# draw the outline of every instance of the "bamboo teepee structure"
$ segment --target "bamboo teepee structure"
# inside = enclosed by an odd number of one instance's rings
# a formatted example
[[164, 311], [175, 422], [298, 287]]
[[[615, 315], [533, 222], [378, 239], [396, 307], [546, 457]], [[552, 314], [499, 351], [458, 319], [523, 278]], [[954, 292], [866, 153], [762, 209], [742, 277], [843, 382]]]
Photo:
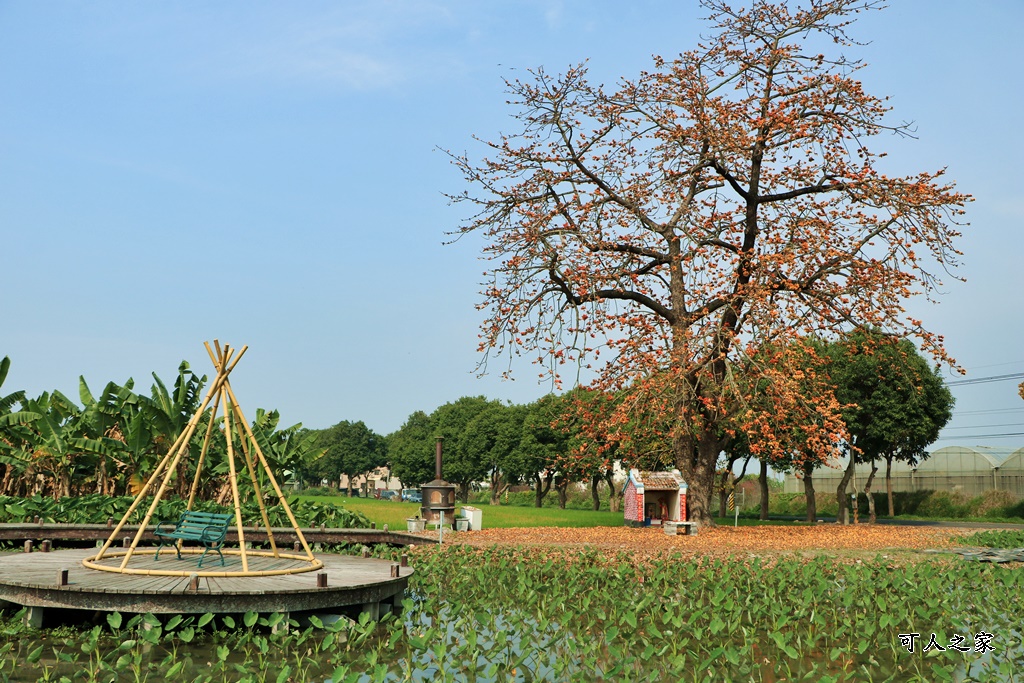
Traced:
[[[168, 452], [159, 463], [109, 537], [96, 554], [82, 561], [87, 568], [116, 573], [173, 576], [243, 577], [302, 573], [322, 568], [322, 562], [315, 558], [259, 445], [234, 395], [228, 377], [248, 348], [244, 346], [237, 350], [214, 339], [213, 348], [208, 342], [203, 342], [217, 373], [204, 399]], [[156, 554], [156, 548], [139, 548], [139, 543], [149, 524], [158, 505], [183, 459], [188, 460], [189, 445], [202, 416], [212, 401], [212, 415], [207, 426], [190, 491], [186, 510], [192, 510], [219, 409], [223, 411], [222, 428], [226, 439], [230, 486], [238, 548], [223, 549], [223, 554], [240, 556], [241, 570], [206, 570], [191, 565], [183, 569], [153, 568], [154, 562], [145, 562], [146, 566], [132, 566], [130, 560]], [[271, 550], [247, 550], [240, 504], [235, 446], [235, 437], [240, 444], [245, 465], [260, 511]], [[257, 473], [257, 466], [262, 468], [290, 522], [305, 554], [281, 552], [274, 538]], [[133, 514], [155, 487], [153, 499], [129, 547], [123, 550], [109, 550]], [[273, 568], [250, 567], [250, 559], [265, 557], [288, 561], [271, 563]], [[183, 555], [201, 552], [202, 548], [183, 548], [178, 540], [178, 549]], [[121, 557], [120, 563], [109, 561]]]

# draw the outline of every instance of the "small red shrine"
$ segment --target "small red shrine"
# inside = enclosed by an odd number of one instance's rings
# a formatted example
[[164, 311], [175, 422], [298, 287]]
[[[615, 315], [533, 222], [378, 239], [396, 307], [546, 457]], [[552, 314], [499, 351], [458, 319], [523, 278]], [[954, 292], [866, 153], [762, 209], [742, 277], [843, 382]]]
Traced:
[[634, 527], [652, 525], [660, 525], [666, 522], [687, 522], [686, 498], [688, 485], [682, 478], [679, 470], [652, 472], [641, 472], [636, 469], [631, 469], [624, 490], [624, 512], [626, 525]]

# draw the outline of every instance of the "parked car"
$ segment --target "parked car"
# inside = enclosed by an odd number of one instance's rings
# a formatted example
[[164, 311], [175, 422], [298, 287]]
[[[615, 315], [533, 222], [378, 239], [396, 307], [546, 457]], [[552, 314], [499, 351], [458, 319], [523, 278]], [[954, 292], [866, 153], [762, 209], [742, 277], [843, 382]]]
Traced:
[[399, 500], [399, 494], [397, 491], [389, 490], [383, 490], [379, 491], [379, 498], [383, 500]]
[[401, 496], [402, 500], [408, 502], [422, 503], [422, 492], [418, 489], [403, 489]]

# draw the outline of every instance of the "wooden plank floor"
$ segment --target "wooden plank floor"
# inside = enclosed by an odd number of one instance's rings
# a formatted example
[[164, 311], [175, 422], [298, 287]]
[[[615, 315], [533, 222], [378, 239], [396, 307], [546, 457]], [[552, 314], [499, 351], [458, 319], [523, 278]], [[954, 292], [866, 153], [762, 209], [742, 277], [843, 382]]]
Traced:
[[[23, 605], [74, 607], [79, 603], [98, 610], [173, 612], [222, 612], [307, 610], [310, 605], [322, 605], [326, 608], [382, 601], [403, 593], [412, 569], [404, 566], [397, 578], [391, 576], [392, 561], [381, 559], [322, 554], [316, 556], [324, 565], [323, 569], [297, 574], [254, 577], [200, 577], [200, 590], [191, 590], [188, 576], [163, 576], [123, 574], [85, 568], [80, 561], [96, 554], [96, 548], [47, 552], [0, 554], [0, 599]], [[141, 569], [171, 568], [195, 571], [198, 555], [185, 555], [178, 561], [172, 551], [157, 561], [150, 555], [133, 556], [128, 566]], [[307, 564], [300, 561], [283, 558], [248, 557], [250, 570], [265, 570]], [[217, 557], [208, 555], [202, 570], [241, 570], [241, 561], [238, 555], [225, 555], [226, 566], [222, 568]], [[327, 588], [316, 587], [318, 573], [327, 573]], [[119, 567], [122, 557], [103, 558], [102, 563]], [[61, 572], [68, 569], [69, 585], [59, 586]]]

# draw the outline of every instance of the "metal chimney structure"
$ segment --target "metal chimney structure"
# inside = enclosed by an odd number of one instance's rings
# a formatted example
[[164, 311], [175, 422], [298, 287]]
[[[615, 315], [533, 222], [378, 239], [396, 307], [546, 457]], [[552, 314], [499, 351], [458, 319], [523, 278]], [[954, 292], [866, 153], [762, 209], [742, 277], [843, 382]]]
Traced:
[[442, 480], [443, 438], [438, 436], [436, 444], [435, 467], [435, 480], [421, 485], [422, 497], [421, 517], [428, 522], [439, 522], [443, 512], [446, 524], [454, 522], [455, 512], [455, 485]]

